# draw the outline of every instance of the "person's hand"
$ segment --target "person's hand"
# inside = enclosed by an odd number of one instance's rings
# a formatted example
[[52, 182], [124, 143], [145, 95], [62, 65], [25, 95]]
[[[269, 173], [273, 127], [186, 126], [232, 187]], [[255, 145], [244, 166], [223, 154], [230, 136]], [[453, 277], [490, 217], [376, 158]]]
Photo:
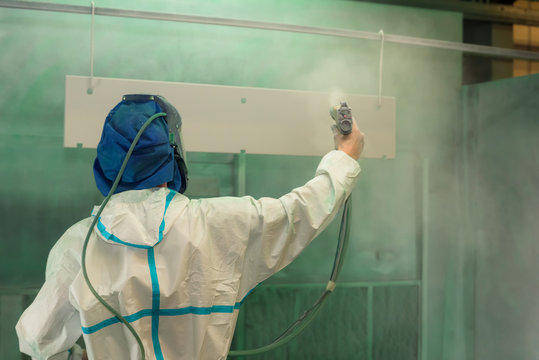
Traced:
[[361, 132], [354, 119], [351, 133], [347, 135], [342, 135], [339, 131], [336, 125], [332, 127], [334, 135], [335, 146], [337, 150], [341, 150], [353, 158], [357, 160], [362, 152], [363, 151], [365, 134]]

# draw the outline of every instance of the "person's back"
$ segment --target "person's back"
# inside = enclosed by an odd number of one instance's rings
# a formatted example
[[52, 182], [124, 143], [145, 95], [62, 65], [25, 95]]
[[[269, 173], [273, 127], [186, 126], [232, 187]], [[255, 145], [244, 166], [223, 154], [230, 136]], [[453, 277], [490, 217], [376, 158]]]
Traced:
[[[249, 292], [259, 283], [290, 263], [332, 219], [354, 186], [359, 170], [358, 162], [341, 151], [333, 151], [324, 157], [313, 180], [278, 199], [264, 198], [257, 200], [250, 197], [191, 200], [174, 190], [163, 187], [123, 191], [113, 196], [102, 212], [90, 239], [86, 256], [88, 275], [97, 292], [129, 321], [142, 339], [147, 359], [224, 359], [229, 349], [239, 309]], [[37, 357], [61, 353], [70, 348], [83, 331], [89, 357], [93, 359], [137, 359], [141, 352], [133, 336], [93, 295], [87, 287], [80, 268], [81, 249], [92, 218], [88, 218], [71, 227], [57, 243], [51, 252], [47, 266], [47, 280], [36, 300], [23, 315], [17, 327], [22, 350]], [[356, 129], [356, 145], [350, 147], [357, 152], [363, 135]]]

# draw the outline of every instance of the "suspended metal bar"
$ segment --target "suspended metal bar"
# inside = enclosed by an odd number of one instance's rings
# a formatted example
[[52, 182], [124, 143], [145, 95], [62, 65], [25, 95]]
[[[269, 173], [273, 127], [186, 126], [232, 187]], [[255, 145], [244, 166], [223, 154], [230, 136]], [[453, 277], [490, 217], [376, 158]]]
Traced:
[[539, 10], [528, 8], [522, 8], [507, 4], [501, 4], [489, 3], [489, 0], [480, 2], [475, 1], [422, 0], [354, 0], [357, 1], [363, 1], [384, 4], [413, 7], [456, 12], [462, 13], [464, 19], [477, 20], [491, 22], [510, 24], [518, 24], [532, 26], [539, 26]]
[[[259, 29], [313, 34], [358, 39], [367, 39], [379, 41], [379, 34], [365, 31], [295, 25], [213, 17], [155, 12], [96, 7], [94, 15], [144, 19], [216, 25]], [[450, 50], [460, 51], [464, 53], [501, 58], [514, 58], [539, 61], [539, 52], [509, 49], [487, 46], [461, 43], [446, 41], [397, 35], [385, 34], [385, 42], [388, 42], [429, 47]], [[28, 1], [0, 0], [0, 7], [9, 8], [83, 14], [91, 14], [91, 6], [69, 5]]]

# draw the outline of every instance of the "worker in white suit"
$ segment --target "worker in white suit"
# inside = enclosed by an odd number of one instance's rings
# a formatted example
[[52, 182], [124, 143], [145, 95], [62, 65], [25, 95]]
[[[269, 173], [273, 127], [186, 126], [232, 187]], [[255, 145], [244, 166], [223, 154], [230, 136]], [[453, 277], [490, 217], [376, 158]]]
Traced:
[[[156, 120], [147, 128], [136, 147], [119, 187], [101, 214], [91, 235], [86, 255], [88, 276], [98, 293], [125, 317], [140, 336], [148, 359], [225, 359], [229, 350], [240, 307], [251, 290], [263, 281], [289, 264], [332, 220], [354, 187], [360, 171], [357, 161], [363, 149], [364, 135], [355, 124], [350, 135], [334, 134], [336, 148], [323, 157], [312, 180], [279, 198], [225, 197], [191, 200], [182, 194], [187, 185], [187, 173], [180, 141], [181, 118], [172, 106], [161, 97], [127, 96], [114, 108], [106, 119], [94, 166], [97, 187], [106, 195], [110, 189], [126, 151], [143, 122], [151, 115], [164, 111], [167, 115]], [[22, 315], [16, 327], [21, 351], [37, 359], [81, 359], [139, 359], [141, 352], [132, 334], [91, 293], [82, 275], [81, 256], [84, 239], [99, 207], [95, 207], [92, 215], [69, 228], [53, 247], [48, 257], [45, 282], [34, 301]], [[74, 345], [82, 333], [86, 347], [84, 353]]]

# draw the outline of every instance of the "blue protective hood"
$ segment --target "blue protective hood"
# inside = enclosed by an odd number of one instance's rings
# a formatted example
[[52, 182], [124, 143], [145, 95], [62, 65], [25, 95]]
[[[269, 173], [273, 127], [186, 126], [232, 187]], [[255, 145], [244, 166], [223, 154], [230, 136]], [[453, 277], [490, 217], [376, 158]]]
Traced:
[[[110, 190], [133, 140], [140, 129], [150, 116], [163, 111], [155, 101], [142, 102], [122, 101], [110, 112], [105, 121], [101, 139], [97, 148], [97, 155], [93, 167], [96, 184], [101, 193], [106, 196]], [[164, 117], [158, 117], [148, 126], [140, 138], [128, 162], [124, 173], [115, 193], [131, 190], [137, 190], [155, 187], [164, 183], [168, 183], [168, 188], [178, 191], [182, 182], [181, 175], [174, 157], [174, 151], [169, 142], [168, 127]]]

